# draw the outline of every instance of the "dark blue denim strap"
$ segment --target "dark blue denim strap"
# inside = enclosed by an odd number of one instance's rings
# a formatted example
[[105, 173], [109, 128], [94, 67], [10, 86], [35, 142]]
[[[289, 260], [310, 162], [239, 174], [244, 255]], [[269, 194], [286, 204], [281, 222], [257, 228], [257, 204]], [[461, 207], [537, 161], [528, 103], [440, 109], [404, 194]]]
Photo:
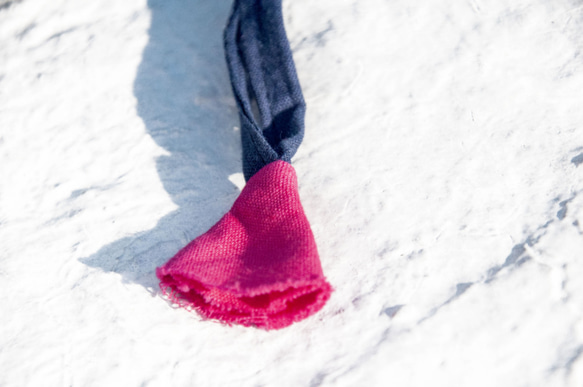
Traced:
[[[276, 160], [290, 161], [301, 143], [304, 133], [305, 104], [296, 72], [291, 51], [284, 27], [281, 0], [235, 0], [232, 12], [224, 33], [224, 40], [227, 62], [241, 123], [241, 133], [243, 153], [243, 172], [247, 180], [264, 166]], [[254, 116], [252, 104], [254, 99], [259, 111], [259, 118]]]

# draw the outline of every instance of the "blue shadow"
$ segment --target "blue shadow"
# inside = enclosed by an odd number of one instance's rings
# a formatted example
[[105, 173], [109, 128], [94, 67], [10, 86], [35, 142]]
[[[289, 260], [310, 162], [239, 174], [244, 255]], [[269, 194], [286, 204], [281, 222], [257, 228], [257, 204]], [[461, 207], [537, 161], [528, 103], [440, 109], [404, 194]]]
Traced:
[[102, 248], [92, 256], [80, 259], [86, 265], [122, 275], [124, 281], [138, 283], [147, 288], [158, 289], [155, 268], [163, 264], [188, 242], [208, 229], [229, 209], [240, 191], [228, 180], [228, 176], [241, 171], [241, 145], [239, 133], [233, 129], [239, 123], [224, 56], [222, 34], [231, 6], [231, 0], [148, 0], [148, 6], [151, 11], [151, 26], [149, 30], [149, 40], [138, 69], [134, 85], [134, 93], [137, 99], [137, 111], [153, 140], [170, 154], [157, 158], [157, 170], [163, 185], [178, 209], [160, 219], [154, 228], [119, 240]]

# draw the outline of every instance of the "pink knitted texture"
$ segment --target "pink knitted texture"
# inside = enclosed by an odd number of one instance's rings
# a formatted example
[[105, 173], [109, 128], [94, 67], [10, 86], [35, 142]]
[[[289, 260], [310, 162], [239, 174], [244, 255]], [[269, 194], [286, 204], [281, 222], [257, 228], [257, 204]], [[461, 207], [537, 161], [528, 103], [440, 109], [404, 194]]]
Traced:
[[204, 316], [226, 322], [271, 329], [283, 328], [316, 312], [324, 306], [332, 290], [324, 278], [313, 234], [300, 202], [297, 179], [294, 168], [284, 161], [275, 161], [265, 166], [250, 179], [231, 209], [223, 218], [208, 231], [191, 242], [156, 272], [163, 292], [182, 306], [193, 307]]

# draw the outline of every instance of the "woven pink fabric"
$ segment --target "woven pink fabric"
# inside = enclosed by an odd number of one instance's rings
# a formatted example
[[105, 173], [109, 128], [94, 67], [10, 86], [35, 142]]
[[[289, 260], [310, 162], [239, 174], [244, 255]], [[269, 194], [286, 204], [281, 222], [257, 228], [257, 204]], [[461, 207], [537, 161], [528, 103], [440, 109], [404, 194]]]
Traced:
[[208, 231], [194, 240], [157, 271], [162, 291], [180, 305], [193, 307], [206, 317], [218, 319], [224, 322], [271, 329], [281, 328], [307, 317], [322, 308], [329, 297], [332, 289], [324, 278], [313, 234], [300, 202], [297, 179], [294, 169], [288, 162], [276, 161], [265, 166], [250, 179], [231, 209], [223, 218]]

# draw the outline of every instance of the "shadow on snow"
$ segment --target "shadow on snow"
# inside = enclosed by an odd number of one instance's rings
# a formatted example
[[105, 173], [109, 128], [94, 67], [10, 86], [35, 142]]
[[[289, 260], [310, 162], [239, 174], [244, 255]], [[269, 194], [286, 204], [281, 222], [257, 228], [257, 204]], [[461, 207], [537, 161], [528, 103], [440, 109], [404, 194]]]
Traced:
[[239, 125], [223, 52], [222, 34], [231, 6], [231, 1], [182, 0], [169, 2], [164, 0], [149, 0], [148, 5], [151, 11], [151, 23], [148, 42], [134, 84], [134, 93], [137, 99], [137, 111], [152, 138], [170, 154], [157, 158], [157, 169], [163, 186], [179, 209], [161, 218], [155, 228], [119, 240], [102, 248], [92, 256], [80, 259], [83, 263], [106, 271], [120, 273], [126, 282], [138, 283], [148, 288], [158, 289], [155, 268], [163, 264], [188, 242], [208, 229], [229, 209], [239, 191], [227, 178], [231, 174], [241, 172], [241, 149], [239, 133], [232, 128]]

